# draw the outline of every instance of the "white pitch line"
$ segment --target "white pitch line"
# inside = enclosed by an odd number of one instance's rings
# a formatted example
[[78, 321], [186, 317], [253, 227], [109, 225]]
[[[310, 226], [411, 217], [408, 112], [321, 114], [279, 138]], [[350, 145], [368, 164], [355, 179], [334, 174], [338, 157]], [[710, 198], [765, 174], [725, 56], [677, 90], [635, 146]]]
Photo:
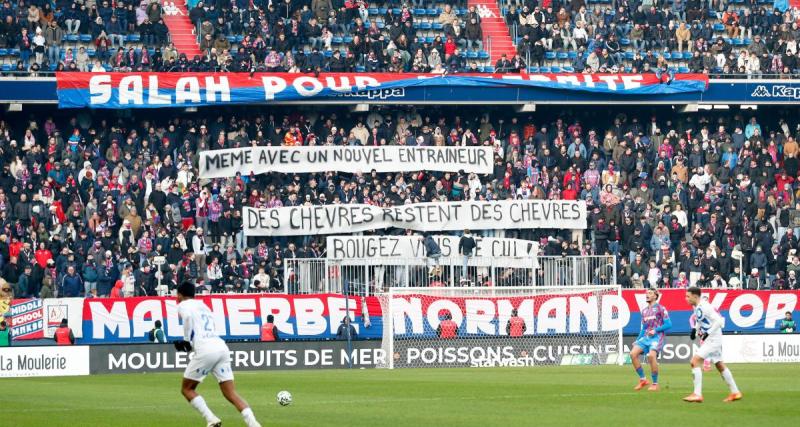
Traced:
[[[483, 400], [513, 400], [528, 399], [540, 396], [564, 398], [608, 396], [625, 396], [641, 394], [652, 394], [641, 392], [616, 392], [612, 393], [565, 393], [540, 395], [542, 394], [525, 394], [490, 396], [439, 397], [399, 398], [365, 398], [361, 401], [347, 400], [303, 401], [300, 407], [316, 406], [350, 404], [361, 404], [365, 401], [371, 403], [397, 403], [420, 402], [458, 400], [462, 401]], [[99, 411], [118, 410], [155, 409], [174, 409], [176, 405], [147, 405], [125, 406], [105, 406], [101, 408], [49, 408], [27, 409], [14, 409], [16, 413], [47, 412], [78, 412], [95, 410]], [[657, 394], [681, 394], [686, 392], [678, 391], [661, 391]], [[269, 402], [268, 406], [277, 406], [277, 402]], [[257, 402], [254, 406], [263, 406]]]

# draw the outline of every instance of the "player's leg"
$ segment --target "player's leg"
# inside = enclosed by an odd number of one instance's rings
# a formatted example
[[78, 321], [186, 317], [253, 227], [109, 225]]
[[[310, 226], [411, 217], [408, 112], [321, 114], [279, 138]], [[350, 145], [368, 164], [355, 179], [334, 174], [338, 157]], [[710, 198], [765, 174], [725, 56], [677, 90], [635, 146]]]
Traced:
[[634, 344], [630, 354], [632, 364], [639, 379], [638, 385], [634, 387], [634, 390], [640, 390], [645, 387], [648, 383], [645, 377], [644, 371], [641, 364], [640, 357], [644, 353], [644, 349], [638, 344]]
[[648, 361], [650, 366], [651, 372], [652, 385], [648, 389], [648, 391], [658, 391], [659, 389], [658, 381], [659, 369], [657, 357], [658, 353], [656, 349], [651, 349], [647, 356]]
[[183, 396], [185, 397], [192, 407], [200, 413], [206, 421], [208, 426], [220, 426], [221, 422], [219, 418], [214, 415], [207, 405], [203, 397], [199, 395], [196, 391], [197, 386], [201, 383], [213, 366], [214, 365], [209, 363], [207, 357], [199, 357], [196, 355], [190, 361], [185, 370], [183, 377], [181, 391]]
[[252, 410], [244, 399], [236, 392], [233, 373], [230, 363], [229, 353], [226, 351], [219, 353], [218, 359], [213, 371], [213, 375], [218, 379], [220, 389], [223, 395], [241, 414], [245, 422], [248, 427], [262, 427], [256, 419]]
[[[700, 403], [703, 401], [702, 392], [702, 372], [703, 357], [696, 353], [692, 358], [690, 363], [692, 370], [694, 390], [693, 393], [688, 396], [684, 397], [683, 401]], [[702, 353], [702, 346], [699, 352], [697, 353]]]
[[219, 383], [220, 389], [223, 395], [241, 414], [245, 422], [248, 427], [261, 427], [256, 419], [252, 410], [244, 399], [236, 392], [233, 379]]
[[717, 369], [720, 373], [723, 379], [729, 387], [730, 393], [723, 401], [726, 402], [731, 402], [739, 400], [742, 398], [742, 393], [740, 392], [731, 372], [723, 362], [719, 361], [715, 365]]
[[193, 408], [199, 412], [206, 421], [209, 427], [222, 425], [220, 419], [216, 417], [207, 405], [203, 397], [196, 392], [196, 388], [201, 382], [187, 378], [183, 378], [181, 390], [183, 395]]

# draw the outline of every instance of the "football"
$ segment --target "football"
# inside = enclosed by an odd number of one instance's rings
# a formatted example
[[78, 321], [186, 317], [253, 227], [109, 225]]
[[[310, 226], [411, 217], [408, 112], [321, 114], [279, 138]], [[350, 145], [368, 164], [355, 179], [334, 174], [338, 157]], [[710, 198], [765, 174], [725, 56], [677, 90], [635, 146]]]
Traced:
[[282, 406], [287, 406], [291, 404], [292, 402], [292, 396], [290, 392], [284, 390], [277, 393], [277, 402]]

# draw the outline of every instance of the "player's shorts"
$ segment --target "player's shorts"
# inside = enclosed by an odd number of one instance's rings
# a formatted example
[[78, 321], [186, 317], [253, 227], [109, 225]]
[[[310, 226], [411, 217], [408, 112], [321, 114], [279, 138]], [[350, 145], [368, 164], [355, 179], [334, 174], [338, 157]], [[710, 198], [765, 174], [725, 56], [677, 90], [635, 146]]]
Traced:
[[184, 373], [184, 378], [200, 382], [210, 373], [214, 375], [219, 383], [234, 380], [233, 372], [231, 367], [229, 351], [226, 349], [202, 354], [199, 357], [195, 352], [195, 356], [189, 361]]
[[665, 340], [663, 336], [660, 337], [657, 335], [651, 337], [645, 336], [635, 341], [634, 345], [638, 346], [642, 349], [644, 354], [648, 354], [650, 351], [654, 351], [658, 353], [662, 350], [665, 343]]
[[712, 363], [722, 362], [722, 337], [714, 338], [708, 337], [699, 347], [694, 354], [706, 360], [708, 360]]

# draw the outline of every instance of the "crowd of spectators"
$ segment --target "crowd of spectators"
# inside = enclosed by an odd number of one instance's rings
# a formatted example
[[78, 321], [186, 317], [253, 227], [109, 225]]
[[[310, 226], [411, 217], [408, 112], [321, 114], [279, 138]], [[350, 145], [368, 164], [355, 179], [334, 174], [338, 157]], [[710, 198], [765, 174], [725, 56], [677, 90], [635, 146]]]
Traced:
[[[554, 2], [547, 6], [536, 4], [510, 5], [504, 18], [520, 39], [517, 46], [519, 57], [502, 64], [502, 68], [518, 69], [530, 65], [542, 67], [548, 59], [560, 58], [562, 63], [568, 61], [567, 69], [576, 72], [610, 72], [629, 71], [635, 73], [672, 69], [687, 72], [708, 74], [721, 78], [732, 75], [745, 75], [757, 77], [767, 74], [789, 78], [800, 74], [797, 41], [800, 37], [800, 11], [791, 8], [786, 0], [735, 2], [725, 1], [679, 0], [668, 2], [632, 1], [624, 0], [592, 7], [580, 0], [561, 4]], [[559, 57], [556, 52], [566, 54]]]
[[[543, 255], [611, 254], [617, 257], [620, 284], [627, 287], [689, 286], [797, 289], [800, 264], [796, 212], [800, 186], [796, 180], [800, 168], [797, 120], [734, 112], [728, 114], [647, 116], [599, 113], [589, 121], [564, 117], [555, 119], [498, 113], [471, 116], [451, 110], [395, 110], [362, 115], [343, 112], [256, 113], [244, 110], [224, 115], [211, 112], [184, 117], [179, 115], [87, 115], [6, 119], [0, 123], [0, 274], [20, 296], [123, 296], [164, 294], [184, 280], [192, 280], [214, 292], [281, 291], [286, 258], [324, 257], [324, 236], [243, 238], [241, 206], [270, 207], [341, 203], [365, 203], [383, 206], [446, 200], [579, 199], [588, 202], [589, 229], [576, 235], [568, 230], [482, 230], [481, 235], [538, 240]], [[196, 162], [198, 150], [260, 145], [489, 145], [496, 154], [494, 172], [488, 175], [450, 173], [266, 174], [199, 181]], [[405, 230], [389, 229], [375, 232], [401, 234]]]

